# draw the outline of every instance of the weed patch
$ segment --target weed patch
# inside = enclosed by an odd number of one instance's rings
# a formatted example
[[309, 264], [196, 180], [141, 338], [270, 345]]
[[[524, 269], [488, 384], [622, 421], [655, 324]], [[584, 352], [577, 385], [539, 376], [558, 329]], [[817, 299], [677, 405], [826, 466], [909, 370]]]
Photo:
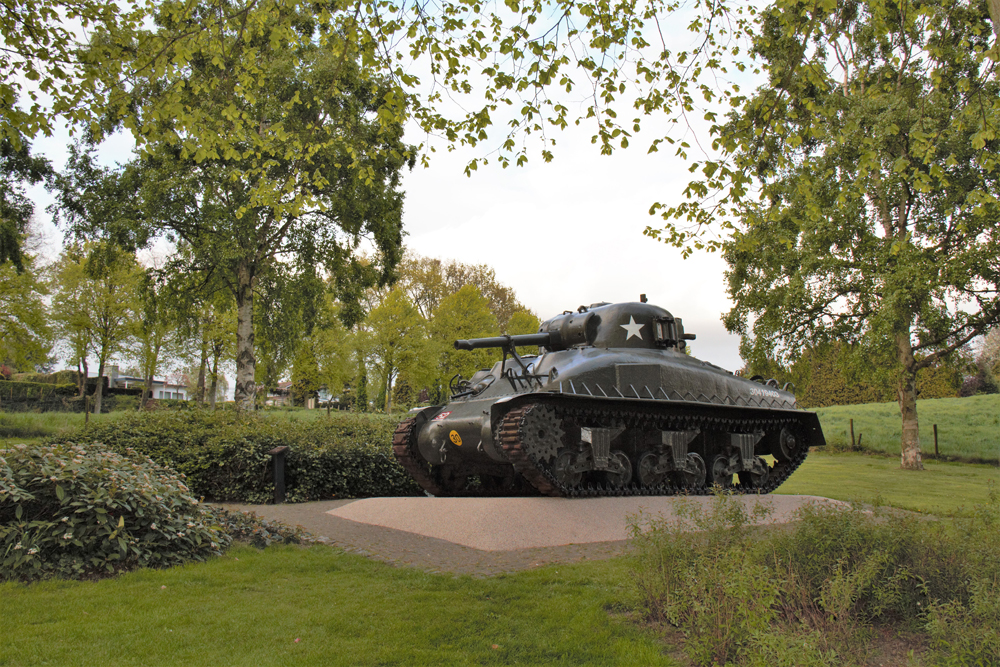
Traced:
[[865, 664], [876, 635], [887, 630], [915, 633], [928, 647], [933, 664], [997, 664], [1000, 660], [1000, 634], [988, 628], [1000, 628], [1000, 543], [997, 536], [1000, 502], [991, 488], [989, 502], [967, 518], [935, 522], [875, 507], [836, 507], [815, 505], [804, 508], [793, 525], [782, 529], [755, 529], [750, 526], [768, 511], [763, 503], [749, 511], [726, 494], [719, 494], [708, 510], [685, 504], [676, 519], [635, 522], [632, 539], [635, 546], [634, 579], [640, 601], [638, 608], [647, 621], [674, 627], [683, 633], [685, 654], [697, 665], [828, 665]]

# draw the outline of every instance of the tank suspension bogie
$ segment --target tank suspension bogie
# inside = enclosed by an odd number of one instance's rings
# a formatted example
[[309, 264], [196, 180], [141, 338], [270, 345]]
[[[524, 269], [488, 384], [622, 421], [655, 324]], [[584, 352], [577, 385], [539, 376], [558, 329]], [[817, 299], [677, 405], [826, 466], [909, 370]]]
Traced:
[[[781, 430], [795, 431], [794, 417], [784, 416], [750, 420], [682, 416], [660, 417], [655, 411], [604, 409], [539, 402], [512, 409], [503, 419], [499, 436], [504, 450], [517, 471], [541, 492], [550, 495], [592, 495], [706, 493], [713, 484], [743, 492], [768, 492], [782, 482], [805, 457], [800, 451], [794, 461], [777, 462], [773, 469], [755, 450], [768, 433], [776, 440]], [[531, 437], [525, 437], [540, 421], [531, 414], [536, 410], [558, 424], [563, 440], [553, 456], [549, 457], [552, 445], [543, 445]]]

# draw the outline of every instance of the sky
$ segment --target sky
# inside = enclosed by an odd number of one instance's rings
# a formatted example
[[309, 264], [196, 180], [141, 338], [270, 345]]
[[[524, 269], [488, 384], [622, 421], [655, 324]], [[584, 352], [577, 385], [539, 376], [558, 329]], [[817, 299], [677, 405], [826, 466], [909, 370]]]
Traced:
[[685, 260], [679, 250], [642, 235], [647, 225], [657, 226], [662, 220], [647, 213], [654, 202], [677, 203], [690, 176], [685, 163], [668, 151], [646, 155], [646, 142], [635, 141], [629, 149], [605, 157], [590, 143], [588, 130], [577, 129], [553, 135], [557, 142], [554, 160], [547, 164], [536, 158], [523, 167], [502, 168], [492, 164], [465, 177], [463, 168], [476, 149], [434, 156], [428, 169], [418, 167], [405, 177], [404, 229], [408, 235], [404, 243], [417, 254], [493, 266], [499, 281], [513, 287], [519, 299], [543, 320], [567, 310], [597, 302], [639, 301], [640, 294], [684, 320], [685, 329], [699, 336], [691, 345], [694, 355], [734, 371], [743, 365], [738, 352], [739, 337], [727, 333], [719, 317], [731, 307], [725, 288], [725, 262], [716, 254], [698, 251]]
[[[679, 250], [642, 235], [646, 225], [657, 226], [661, 218], [647, 214], [653, 202], [676, 203], [690, 175], [684, 162], [669, 150], [647, 155], [648, 141], [636, 140], [629, 148], [604, 157], [590, 141], [590, 128], [574, 128], [551, 135], [557, 142], [554, 161], [546, 163], [532, 153], [526, 166], [503, 169], [494, 162], [467, 177], [463, 172], [468, 160], [485, 155], [489, 148], [467, 148], [433, 153], [429, 168], [418, 166], [404, 176], [404, 243], [411, 251], [424, 256], [492, 266], [499, 281], [514, 288], [519, 300], [543, 320], [567, 310], [597, 302], [638, 301], [640, 294], [684, 320], [685, 329], [698, 337], [691, 345], [694, 356], [734, 371], [743, 365], [738, 352], [739, 337], [727, 333], [719, 318], [731, 306], [725, 292], [725, 263], [718, 255], [698, 250], [685, 261]], [[39, 225], [47, 237], [49, 253], [53, 256], [59, 252], [62, 236], [44, 209], [53, 199], [41, 186], [31, 189]], [[69, 135], [61, 131], [52, 137], [36, 139], [33, 150], [50, 158], [57, 169], [64, 168]], [[108, 165], [128, 160], [132, 145], [130, 137], [118, 135], [101, 147], [101, 161]], [[409, 132], [406, 139], [417, 144], [426, 140], [416, 132]]]

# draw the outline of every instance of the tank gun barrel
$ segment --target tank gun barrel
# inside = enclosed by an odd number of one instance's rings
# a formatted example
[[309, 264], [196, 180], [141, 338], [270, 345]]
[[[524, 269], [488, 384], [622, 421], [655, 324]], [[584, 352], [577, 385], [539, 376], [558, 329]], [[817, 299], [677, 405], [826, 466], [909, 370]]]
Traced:
[[502, 348], [510, 346], [541, 346], [550, 347], [554, 342], [552, 332], [541, 333], [481, 338], [467, 340], [463, 339], [455, 341], [454, 347], [459, 350], [471, 350], [487, 348]]

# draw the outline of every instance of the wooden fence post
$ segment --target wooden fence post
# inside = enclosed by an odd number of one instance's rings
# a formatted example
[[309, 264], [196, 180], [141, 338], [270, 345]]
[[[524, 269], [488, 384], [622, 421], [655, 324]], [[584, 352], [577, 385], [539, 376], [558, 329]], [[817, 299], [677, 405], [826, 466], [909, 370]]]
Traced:
[[939, 457], [938, 440], [938, 426], [935, 422], [933, 425], [934, 440], [934, 444], [935, 458]]
[[852, 417], [850, 420], [850, 431], [852, 446], [851, 445], [852, 450], [856, 449], [855, 435], [854, 430], [854, 422]]

